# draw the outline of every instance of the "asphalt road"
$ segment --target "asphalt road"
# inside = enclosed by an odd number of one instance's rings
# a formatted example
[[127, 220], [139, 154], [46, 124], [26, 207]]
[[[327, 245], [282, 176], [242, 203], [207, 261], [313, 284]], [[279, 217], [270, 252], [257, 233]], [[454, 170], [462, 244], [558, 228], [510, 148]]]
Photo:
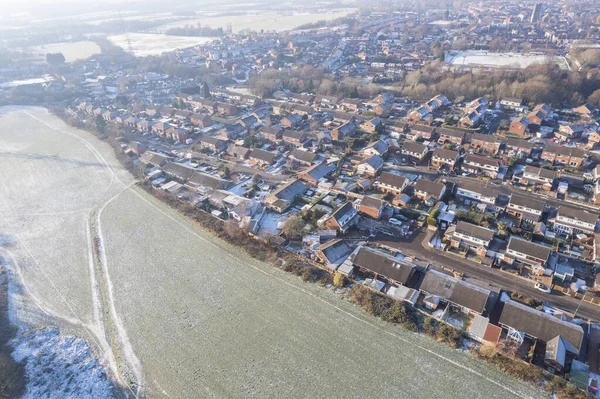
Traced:
[[489, 286], [520, 293], [566, 311], [573, 314], [579, 305], [577, 315], [581, 317], [595, 321], [600, 321], [600, 306], [589, 304], [554, 291], [550, 295], [534, 289], [534, 283], [511, 275], [507, 273], [481, 265], [473, 263], [428, 247], [424, 246], [423, 242], [427, 235], [428, 231], [421, 231], [410, 241], [404, 241], [394, 238], [387, 237], [379, 239], [373, 243], [382, 244], [400, 250], [403, 254], [414, 256], [420, 260], [453, 269], [470, 277], [487, 283]]

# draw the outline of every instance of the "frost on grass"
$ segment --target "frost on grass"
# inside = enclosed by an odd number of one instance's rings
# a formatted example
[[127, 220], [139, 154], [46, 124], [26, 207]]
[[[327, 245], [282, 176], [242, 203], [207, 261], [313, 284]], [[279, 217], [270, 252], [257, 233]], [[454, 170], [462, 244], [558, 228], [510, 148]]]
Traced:
[[48, 328], [30, 333], [16, 343], [13, 356], [17, 362], [24, 362], [27, 381], [26, 392], [23, 398], [56, 398], [60, 397], [73, 398], [114, 398], [113, 388], [107, 377], [104, 369], [95, 358], [87, 342], [83, 339], [72, 336], [60, 336], [58, 329]]

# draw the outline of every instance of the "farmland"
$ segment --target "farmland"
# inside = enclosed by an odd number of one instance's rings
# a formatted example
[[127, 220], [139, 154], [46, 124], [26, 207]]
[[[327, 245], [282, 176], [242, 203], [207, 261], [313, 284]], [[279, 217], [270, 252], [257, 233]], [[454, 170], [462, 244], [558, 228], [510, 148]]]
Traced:
[[41, 109], [4, 109], [0, 115], [0, 169], [4, 172], [0, 182], [0, 254], [11, 253], [13, 317], [23, 328], [54, 326], [87, 338], [108, 371], [117, 369], [142, 384], [147, 397], [355, 397], [390, 396], [399, 398], [464, 397], [482, 398], [541, 397], [536, 391], [457, 350], [367, 316], [363, 311], [326, 289], [305, 282], [268, 265], [248, 258], [242, 251], [215, 238], [138, 188], [130, 187], [131, 178], [117, 165], [109, 147], [88, 134], [70, 128]]

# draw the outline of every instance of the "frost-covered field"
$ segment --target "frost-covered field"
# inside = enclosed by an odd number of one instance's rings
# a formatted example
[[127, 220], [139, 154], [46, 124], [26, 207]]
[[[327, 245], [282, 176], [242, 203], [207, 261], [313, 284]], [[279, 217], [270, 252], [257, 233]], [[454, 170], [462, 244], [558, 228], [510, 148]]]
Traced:
[[101, 54], [101, 49], [94, 41], [79, 41], [75, 42], [54, 43], [31, 47], [24, 50], [37, 55], [41, 58], [45, 58], [46, 54], [51, 53], [62, 53], [65, 57], [65, 62], [71, 62], [86, 59], [96, 54]]
[[[246, 254], [204, 232], [139, 189], [129, 187], [129, 176], [117, 165], [109, 147], [86, 134], [67, 127], [60, 121], [37, 108], [0, 110], [0, 238], [0, 256], [7, 257], [15, 280], [12, 285], [13, 319], [23, 328], [58, 325], [62, 334], [54, 337], [49, 329], [36, 339], [45, 356], [34, 356], [25, 339], [17, 354], [26, 354], [40, 365], [52, 359], [54, 350], [80, 355], [77, 370], [94, 377], [102, 374], [81, 341], [68, 337], [72, 334], [87, 338], [108, 374], [139, 380], [147, 397], [195, 397], [212, 398], [281, 397], [508, 398], [534, 398], [542, 395], [465, 354], [451, 349], [424, 336], [409, 333], [372, 318], [326, 289], [306, 283], [271, 266], [247, 258]], [[37, 374], [36, 390], [54, 381]], [[75, 378], [69, 390], [86, 389]]]
[[[214, 37], [190, 37], [166, 35], [164, 34], [129, 33], [129, 38], [135, 55], [141, 57], [159, 55], [165, 52], [169, 52], [178, 49], [183, 49], [207, 43], [215, 39]], [[126, 34], [109, 36], [108, 38], [113, 44], [122, 48], [128, 52], [129, 46]]]
[[483, 51], [474, 51], [458, 52], [452, 51], [447, 54], [445, 60], [446, 63], [460, 66], [467, 65], [490, 67], [511, 67], [515, 66], [519, 68], [523, 68], [536, 63], [541, 64], [549, 62], [550, 58], [546, 56], [533, 54], [509, 53], [494, 53]]

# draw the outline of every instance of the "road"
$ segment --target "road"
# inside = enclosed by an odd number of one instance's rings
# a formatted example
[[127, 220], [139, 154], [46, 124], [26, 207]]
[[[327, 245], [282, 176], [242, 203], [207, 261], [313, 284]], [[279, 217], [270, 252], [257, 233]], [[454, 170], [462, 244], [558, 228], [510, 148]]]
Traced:
[[600, 307], [584, 302], [580, 304], [580, 300], [575, 299], [559, 293], [545, 294], [535, 289], [532, 282], [527, 281], [504, 272], [481, 265], [473, 263], [425, 246], [426, 238], [430, 238], [431, 232], [421, 231], [410, 242], [388, 237], [375, 241], [375, 243], [384, 245], [401, 250], [403, 254], [413, 256], [421, 260], [438, 265], [443, 265], [465, 274], [465, 275], [487, 283], [491, 286], [520, 293], [573, 314], [579, 305], [578, 316], [600, 322]]

